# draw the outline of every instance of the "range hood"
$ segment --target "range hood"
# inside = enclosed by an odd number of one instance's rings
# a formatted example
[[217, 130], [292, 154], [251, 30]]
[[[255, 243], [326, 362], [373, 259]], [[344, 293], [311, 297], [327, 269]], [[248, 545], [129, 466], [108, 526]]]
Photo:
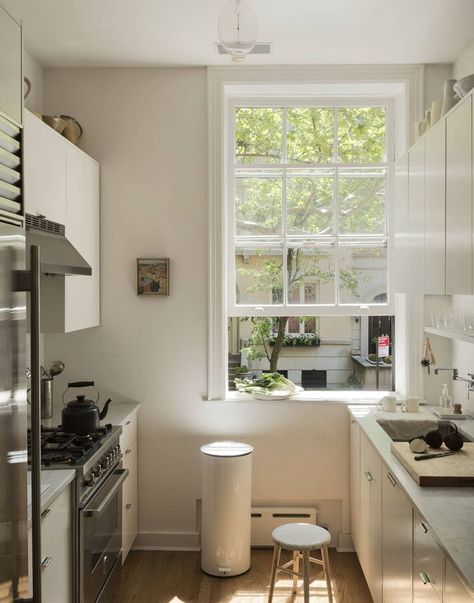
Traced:
[[64, 226], [60, 224], [46, 220], [45, 218], [33, 216], [26, 214], [26, 241], [28, 249], [31, 245], [38, 245], [40, 248], [41, 274], [64, 275], [83, 275], [90, 276], [92, 273], [92, 268], [67, 238], [64, 233]]

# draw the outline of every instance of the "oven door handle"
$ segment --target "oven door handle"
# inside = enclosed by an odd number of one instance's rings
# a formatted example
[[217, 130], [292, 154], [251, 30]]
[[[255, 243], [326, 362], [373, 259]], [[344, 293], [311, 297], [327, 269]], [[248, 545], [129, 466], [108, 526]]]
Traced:
[[[88, 507], [84, 508], [84, 515], [93, 517], [100, 516], [104, 511], [111, 500], [116, 494], [129, 474], [129, 469], [116, 469], [113, 473], [111, 478], [108, 479], [115, 481], [114, 482], [110, 489], [101, 501], [98, 506]], [[92, 499], [91, 503], [95, 502]]]

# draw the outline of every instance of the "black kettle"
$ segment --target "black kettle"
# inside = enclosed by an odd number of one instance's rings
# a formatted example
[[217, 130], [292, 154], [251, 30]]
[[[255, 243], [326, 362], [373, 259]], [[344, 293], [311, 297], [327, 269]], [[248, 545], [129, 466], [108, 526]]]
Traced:
[[[97, 431], [100, 427], [100, 421], [106, 417], [109, 405], [112, 402], [110, 398], [106, 401], [101, 412], [97, 405], [99, 398], [99, 393], [96, 389], [97, 395], [96, 401], [86, 399], [85, 395], [77, 395], [75, 400], [69, 402], [62, 411], [62, 431], [75, 434], [86, 435]], [[69, 388], [78, 388], [95, 387], [93, 381], [68, 382], [68, 386], [63, 395], [63, 403], [64, 397]]]

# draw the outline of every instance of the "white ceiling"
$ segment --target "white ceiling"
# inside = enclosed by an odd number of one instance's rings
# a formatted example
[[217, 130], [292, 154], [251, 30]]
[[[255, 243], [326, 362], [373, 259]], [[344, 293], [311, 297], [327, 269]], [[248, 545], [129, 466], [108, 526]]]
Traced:
[[[423, 63], [452, 62], [474, 38], [474, 0], [248, 0], [257, 14], [260, 26], [259, 41], [273, 43], [272, 55], [268, 57], [248, 57], [247, 64], [320, 64]], [[199, 65], [231, 63], [229, 57], [217, 56], [213, 43], [217, 41], [217, 18], [227, 0], [0, 0], [11, 13], [24, 21], [25, 46], [42, 64], [51, 66], [148, 66], [164, 64]]]

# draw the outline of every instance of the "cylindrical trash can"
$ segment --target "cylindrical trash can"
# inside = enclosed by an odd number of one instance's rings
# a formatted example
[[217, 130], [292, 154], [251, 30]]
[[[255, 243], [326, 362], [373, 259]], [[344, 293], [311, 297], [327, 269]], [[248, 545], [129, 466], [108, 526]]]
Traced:
[[251, 505], [252, 446], [244, 443], [232, 442], [215, 442], [201, 447], [203, 455], [202, 470], [202, 518], [201, 541], [201, 567], [204, 572], [216, 576], [235, 576], [246, 572], [250, 567]]

